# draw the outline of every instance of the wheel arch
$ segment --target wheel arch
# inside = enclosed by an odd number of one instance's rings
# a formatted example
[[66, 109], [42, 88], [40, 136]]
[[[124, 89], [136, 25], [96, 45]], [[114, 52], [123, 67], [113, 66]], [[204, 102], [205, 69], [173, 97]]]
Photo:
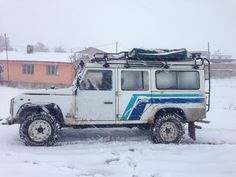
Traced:
[[160, 117], [164, 114], [169, 113], [175, 114], [176, 115], [180, 118], [181, 122], [185, 123], [186, 121], [187, 123], [187, 118], [185, 113], [183, 109], [175, 107], [171, 107], [173, 108], [162, 108], [157, 111], [154, 118], [154, 122]]
[[59, 106], [53, 103], [51, 103], [43, 105], [34, 104], [30, 103], [25, 103], [27, 104], [23, 104], [19, 109], [17, 113], [17, 117], [18, 117], [20, 122], [21, 122], [25, 119], [25, 115], [29, 112], [35, 112], [37, 113], [44, 112], [48, 113], [56, 118], [56, 119], [61, 125], [64, 124], [64, 118], [61, 110]]

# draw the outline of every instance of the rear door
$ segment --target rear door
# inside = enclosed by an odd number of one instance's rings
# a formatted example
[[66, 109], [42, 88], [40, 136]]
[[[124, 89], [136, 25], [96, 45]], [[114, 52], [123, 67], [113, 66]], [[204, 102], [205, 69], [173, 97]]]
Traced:
[[120, 69], [122, 70], [118, 70], [118, 98], [119, 110], [118, 108], [119, 116], [119, 120], [122, 121], [137, 120], [135, 121], [141, 120], [141, 118], [144, 112], [147, 105], [150, 105], [151, 98], [150, 83], [150, 70], [148, 69]]

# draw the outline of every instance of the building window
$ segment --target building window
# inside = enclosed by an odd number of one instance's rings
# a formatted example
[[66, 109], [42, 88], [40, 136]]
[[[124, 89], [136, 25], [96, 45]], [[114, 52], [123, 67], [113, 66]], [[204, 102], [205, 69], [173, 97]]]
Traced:
[[34, 74], [34, 64], [23, 64], [22, 67], [22, 73], [25, 74]]
[[58, 75], [59, 74], [58, 69], [58, 65], [47, 65], [47, 75]]
[[121, 74], [121, 86], [122, 90], [129, 91], [145, 91], [149, 90], [149, 85], [148, 72], [146, 71], [122, 71]]
[[157, 71], [156, 74], [156, 83], [157, 89], [168, 90], [196, 90], [200, 88], [199, 75], [199, 73], [194, 71]]
[[3, 79], [4, 66], [1, 64], [0, 65], [0, 81], [4, 80]]

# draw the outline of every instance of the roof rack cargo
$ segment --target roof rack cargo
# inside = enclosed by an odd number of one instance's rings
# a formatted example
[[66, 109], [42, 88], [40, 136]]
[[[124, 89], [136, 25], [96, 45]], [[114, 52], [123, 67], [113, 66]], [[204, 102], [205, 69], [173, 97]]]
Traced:
[[[154, 61], [174, 61], [189, 60], [190, 58], [189, 59], [187, 55], [187, 51], [185, 48], [177, 49], [152, 49], [154, 50], [145, 49], [135, 48], [130, 51], [125, 51], [118, 53], [97, 53], [94, 55], [94, 59], [91, 61], [97, 61], [106, 59], [109, 60], [117, 60], [122, 59], [135, 60]], [[198, 56], [194, 53], [191, 58], [193, 58], [196, 56]]]
[[[91, 61], [92, 62], [103, 63], [105, 67], [109, 67], [109, 64], [115, 64], [109, 61], [116, 61], [116, 65], [120, 60], [120, 64], [125, 64], [125, 67], [135, 67], [139, 66], [150, 67], [150, 66], [154, 67], [158, 67], [169, 68], [169, 65], [171, 61], [172, 63], [171, 65], [191, 65], [194, 67], [192, 68], [198, 68], [198, 67], [203, 65], [204, 63], [204, 59], [202, 59], [200, 53], [192, 53], [190, 57], [188, 57], [188, 53], [186, 49], [185, 48], [179, 49], [161, 49], [149, 50], [143, 49], [135, 48], [130, 51], [131, 52], [126, 51], [118, 53], [96, 53]], [[192, 61], [191, 64], [189, 63], [183, 64], [184, 61]], [[182, 61], [182, 63], [177, 64], [177, 63]], [[173, 63], [174, 61], [176, 63], [174, 64]]]
[[187, 57], [187, 50], [183, 48], [181, 49], [170, 49], [172, 50], [166, 49], [155, 49], [151, 50], [135, 48], [129, 52], [129, 56], [132, 58], [140, 60], [148, 60], [157, 61], [155, 60], [162, 61], [172, 61], [185, 60]]

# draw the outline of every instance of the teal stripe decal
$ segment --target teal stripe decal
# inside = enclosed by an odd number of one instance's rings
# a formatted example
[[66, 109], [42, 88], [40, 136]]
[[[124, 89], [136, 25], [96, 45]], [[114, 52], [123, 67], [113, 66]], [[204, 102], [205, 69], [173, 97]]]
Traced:
[[187, 97], [192, 98], [192, 97], [196, 98], [203, 97], [203, 94], [133, 94], [123, 114], [121, 118], [121, 120], [128, 120], [130, 112], [131, 112], [134, 105], [137, 100], [138, 97], [142, 97], [155, 98], [159, 97], [162, 98], [185, 98]]

